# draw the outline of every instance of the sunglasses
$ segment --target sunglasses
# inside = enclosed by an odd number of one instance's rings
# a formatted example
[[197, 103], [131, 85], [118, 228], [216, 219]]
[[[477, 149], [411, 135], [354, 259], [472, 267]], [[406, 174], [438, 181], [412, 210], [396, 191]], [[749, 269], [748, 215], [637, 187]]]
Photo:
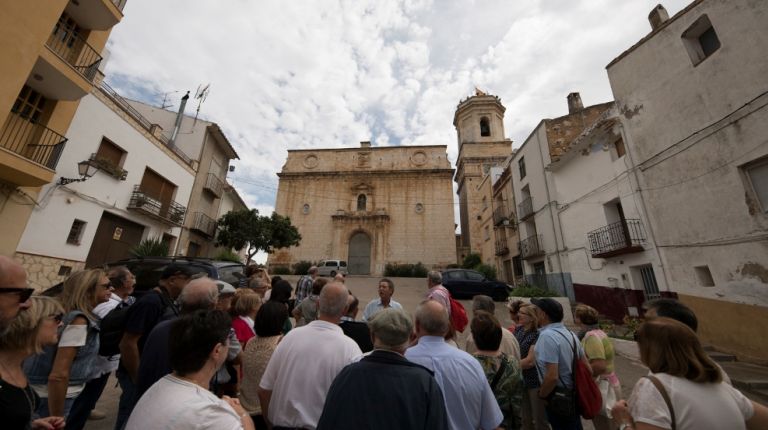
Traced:
[[23, 303], [27, 301], [31, 297], [35, 290], [34, 288], [0, 288], [0, 294], [19, 294], [19, 303]]

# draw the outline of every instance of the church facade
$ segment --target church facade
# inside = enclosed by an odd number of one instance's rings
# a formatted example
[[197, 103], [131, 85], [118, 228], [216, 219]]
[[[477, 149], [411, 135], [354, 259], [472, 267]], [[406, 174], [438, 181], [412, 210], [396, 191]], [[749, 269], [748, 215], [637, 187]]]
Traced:
[[299, 246], [276, 250], [268, 259], [269, 268], [290, 267], [300, 261], [316, 262], [329, 259], [347, 260], [349, 274], [383, 276], [387, 264], [414, 264], [420, 262], [428, 268], [442, 268], [456, 262], [454, 207], [452, 192], [453, 170], [448, 160], [445, 145], [420, 146], [372, 147], [369, 142], [362, 142], [358, 148], [288, 150], [288, 159], [278, 174], [279, 180], [275, 212], [289, 217], [302, 236]]

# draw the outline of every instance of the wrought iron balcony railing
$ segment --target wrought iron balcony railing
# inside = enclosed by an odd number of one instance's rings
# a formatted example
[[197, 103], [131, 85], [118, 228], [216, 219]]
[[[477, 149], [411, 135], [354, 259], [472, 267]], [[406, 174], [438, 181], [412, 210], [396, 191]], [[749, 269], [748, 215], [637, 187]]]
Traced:
[[49, 37], [46, 44], [52, 51], [69, 64], [88, 81], [93, 82], [97, 74], [98, 68], [102, 59], [101, 55], [80, 36], [64, 25], [57, 23], [52, 34]]
[[0, 146], [29, 160], [42, 165], [55, 172], [60, 156], [68, 139], [56, 132], [40, 124], [33, 122], [29, 119], [12, 112], [8, 117], [0, 133]]
[[528, 197], [518, 204], [518, 216], [521, 221], [526, 219], [534, 214], [533, 207], [532, 197]]
[[509, 214], [509, 212], [503, 204], [498, 207], [494, 209], [493, 216], [494, 226], [498, 226], [503, 224], [508, 225], [512, 223]]
[[641, 221], [636, 219], [630, 219], [622, 221], [616, 222], [600, 228], [588, 233], [587, 236], [591, 252], [592, 258], [607, 258], [612, 256], [643, 251], [644, 249], [642, 245], [646, 240], [646, 235]]
[[145, 191], [141, 189], [140, 185], [135, 185], [130, 201], [127, 208], [134, 210], [164, 223], [180, 226], [183, 222], [186, 211], [185, 207], [173, 201], [161, 201], [150, 196]]
[[496, 232], [497, 235], [501, 235], [496, 238], [495, 245], [495, 254], [498, 256], [505, 255], [509, 253], [509, 249], [507, 239], [504, 233], [504, 230], [500, 230]]
[[193, 216], [193, 222], [189, 229], [195, 230], [209, 237], [213, 237], [215, 234], [217, 225], [217, 221], [204, 213], [200, 212], [195, 212]]
[[533, 235], [519, 242], [520, 257], [524, 259], [532, 258], [538, 256], [544, 255], [545, 253], [542, 240], [542, 235]]
[[207, 190], [217, 197], [219, 197], [222, 195], [224, 184], [216, 175], [212, 173], [208, 173], [206, 181], [204, 185], [204, 190]]

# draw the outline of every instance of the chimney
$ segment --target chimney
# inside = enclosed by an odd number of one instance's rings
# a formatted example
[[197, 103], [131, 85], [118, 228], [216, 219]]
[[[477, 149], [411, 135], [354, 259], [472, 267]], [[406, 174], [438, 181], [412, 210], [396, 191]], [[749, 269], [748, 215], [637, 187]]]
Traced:
[[577, 112], [583, 109], [583, 105], [582, 101], [578, 92], [572, 92], [567, 96], [568, 108], [570, 114]]
[[648, 19], [650, 23], [653, 31], [661, 26], [665, 22], [669, 19], [668, 11], [659, 3], [649, 14]]
[[371, 148], [371, 142], [369, 141], [361, 141], [360, 143], [360, 147], [363, 148]]
[[182, 121], [186, 104], [189, 97], [189, 91], [187, 91], [186, 96], [182, 97], [179, 109], [175, 123], [173, 132], [171, 138], [169, 142], [169, 146], [173, 146], [174, 143], [179, 131]]

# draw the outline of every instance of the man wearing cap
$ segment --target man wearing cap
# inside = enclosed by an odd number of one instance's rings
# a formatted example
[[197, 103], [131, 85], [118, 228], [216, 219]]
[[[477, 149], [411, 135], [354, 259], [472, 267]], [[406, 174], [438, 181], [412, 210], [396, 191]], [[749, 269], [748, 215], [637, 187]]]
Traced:
[[116, 375], [123, 391], [120, 400], [115, 428], [121, 430], [136, 402], [135, 393], [141, 354], [149, 334], [156, 325], [164, 319], [172, 318], [179, 315], [179, 310], [174, 302], [191, 279], [192, 273], [186, 265], [180, 265], [171, 263], [161, 273], [158, 286], [145, 294], [129, 308], [126, 318], [125, 331], [120, 344], [121, 362]]
[[[574, 346], [580, 359], [585, 360], [584, 352], [575, 334], [566, 328], [562, 322], [563, 316], [563, 309], [561, 303], [549, 298], [533, 298], [530, 302], [536, 306], [537, 315], [542, 327], [536, 345], [536, 367], [541, 383], [538, 393], [539, 398], [547, 401], [558, 387], [569, 390], [573, 389], [573, 350]], [[580, 417], [574, 406], [572, 413], [566, 416], [552, 414], [547, 408], [547, 417], [553, 430], [559, 430], [582, 429]]]
[[447, 429], [448, 425], [442, 392], [431, 371], [425, 367], [407, 360], [403, 355], [408, 345], [413, 327], [412, 319], [402, 310], [390, 308], [379, 312], [370, 322], [370, 333], [375, 350], [360, 361], [349, 365], [335, 378], [329, 390], [317, 430], [330, 429]]

